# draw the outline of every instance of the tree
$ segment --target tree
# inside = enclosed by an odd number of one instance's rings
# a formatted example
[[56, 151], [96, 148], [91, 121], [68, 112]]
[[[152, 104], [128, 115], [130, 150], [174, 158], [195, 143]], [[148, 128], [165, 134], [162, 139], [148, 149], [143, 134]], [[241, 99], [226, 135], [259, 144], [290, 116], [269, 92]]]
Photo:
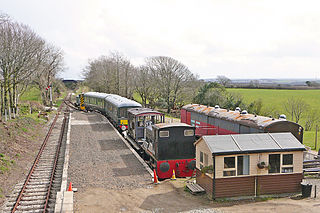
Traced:
[[217, 77], [217, 81], [224, 87], [225, 87], [232, 81], [230, 79], [225, 76], [221, 75], [218, 75]]
[[176, 102], [184, 87], [190, 80], [194, 78], [193, 74], [189, 70], [185, 65], [178, 61], [170, 57], [162, 56], [157, 56], [155, 57], [151, 57], [146, 59], [146, 63], [152, 74], [157, 83], [155, 86], [157, 87], [162, 98], [165, 100], [166, 104], [167, 111], [169, 114], [171, 110], [175, 107]]
[[136, 69], [136, 74], [134, 80], [135, 91], [138, 93], [142, 100], [142, 103], [146, 108], [147, 104], [147, 99], [148, 101], [151, 97], [154, 86], [152, 79], [151, 72], [149, 68], [145, 66], [141, 66], [137, 68]]
[[45, 88], [52, 86], [55, 79], [58, 74], [63, 71], [64, 67], [63, 62], [63, 55], [62, 50], [51, 45], [45, 44], [44, 43], [42, 50], [38, 52], [37, 57], [38, 64], [38, 68], [36, 72], [35, 73], [35, 78], [33, 81], [34, 84], [38, 85], [39, 90], [41, 91], [41, 95], [42, 101], [44, 105], [48, 105], [50, 100], [49, 93]]
[[311, 110], [313, 111], [310, 111], [306, 114], [305, 119], [305, 131], [309, 131], [312, 130], [313, 126], [317, 123], [319, 122], [318, 112], [315, 110]]
[[116, 94], [130, 98], [132, 97], [134, 84], [133, 76], [134, 68], [128, 59], [118, 52], [112, 52], [107, 56], [101, 56], [97, 59], [89, 60], [89, 65], [83, 70], [83, 74], [86, 80], [87, 85], [92, 89], [99, 92], [103, 92]]
[[289, 113], [291, 117], [291, 120], [295, 120], [296, 123], [298, 123], [304, 113], [308, 110], [309, 106], [307, 103], [300, 98], [297, 98], [291, 97], [287, 99], [287, 100], [284, 104], [285, 111]]

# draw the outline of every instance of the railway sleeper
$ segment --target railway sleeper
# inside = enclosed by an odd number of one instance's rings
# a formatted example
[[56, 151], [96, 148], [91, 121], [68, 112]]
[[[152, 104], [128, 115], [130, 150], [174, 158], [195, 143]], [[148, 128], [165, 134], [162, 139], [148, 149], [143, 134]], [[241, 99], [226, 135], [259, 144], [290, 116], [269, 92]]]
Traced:
[[24, 192], [24, 193], [28, 193], [41, 192], [47, 192], [48, 191], [48, 187], [40, 187], [42, 188], [38, 187], [40, 188], [26, 188]]
[[17, 210], [26, 211], [31, 211], [33, 212], [37, 210], [42, 210], [42, 212], [45, 206], [43, 203], [42, 205], [36, 204], [36, 205], [20, 206], [17, 207]]
[[46, 200], [45, 200], [46, 198], [38, 200], [30, 200], [22, 201], [22, 199], [19, 203], [20, 206], [24, 206], [35, 205], [40, 205], [45, 204]]
[[[23, 197], [27, 197], [40, 196], [45, 196], [47, 195], [47, 191], [44, 191], [40, 192], [24, 192]], [[19, 192], [18, 191], [17, 193], [13, 194], [14, 198], [13, 196], [14, 200], [16, 200], [18, 195], [19, 195]]]
[[45, 181], [35, 181], [29, 180], [28, 185], [41, 185], [48, 184], [51, 182], [49, 180]]
[[46, 196], [44, 195], [42, 196], [24, 196], [20, 199], [23, 201], [27, 201], [40, 200], [45, 200], [46, 198]]

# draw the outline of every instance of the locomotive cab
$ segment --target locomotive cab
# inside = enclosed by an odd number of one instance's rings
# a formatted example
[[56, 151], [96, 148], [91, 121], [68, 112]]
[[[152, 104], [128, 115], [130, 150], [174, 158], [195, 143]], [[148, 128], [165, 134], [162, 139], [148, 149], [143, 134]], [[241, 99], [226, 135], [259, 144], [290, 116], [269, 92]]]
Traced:
[[128, 135], [132, 138], [139, 143], [141, 143], [146, 140], [147, 128], [151, 128], [152, 125], [165, 122], [165, 117], [163, 113], [158, 112], [158, 111], [147, 108], [133, 108], [128, 110], [128, 116], [129, 120], [128, 127]]
[[154, 166], [157, 170], [158, 178], [167, 178], [172, 176], [173, 170], [175, 171], [177, 177], [188, 177], [192, 176], [193, 171], [195, 167], [195, 148], [193, 144], [195, 141], [195, 127], [182, 123], [160, 123], [147, 128], [146, 140], [143, 144], [143, 149], [147, 151], [152, 158]]

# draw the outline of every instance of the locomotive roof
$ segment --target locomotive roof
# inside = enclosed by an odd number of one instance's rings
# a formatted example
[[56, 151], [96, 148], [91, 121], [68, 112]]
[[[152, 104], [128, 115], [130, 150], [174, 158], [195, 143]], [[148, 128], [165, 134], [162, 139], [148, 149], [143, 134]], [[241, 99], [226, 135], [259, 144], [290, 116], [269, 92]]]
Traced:
[[176, 122], [178, 123], [161, 123], [152, 125], [155, 127], [153, 128], [159, 129], [166, 128], [181, 127], [191, 127], [195, 128], [192, 126], [184, 123], [180, 123]]
[[136, 116], [136, 115], [147, 114], [162, 114], [160, 115], [164, 114], [153, 109], [147, 108], [132, 108], [128, 110], [128, 112]]
[[137, 102], [118, 95], [112, 94], [111, 94], [107, 96], [106, 95], [105, 100], [113, 104], [118, 107], [141, 107], [141, 104], [137, 103]]
[[242, 114], [238, 111], [234, 111], [220, 108], [216, 109], [214, 107], [206, 106], [198, 104], [190, 104], [183, 106], [183, 110], [184, 109], [188, 111], [192, 111], [207, 115], [211, 117], [218, 118], [224, 120], [230, 121], [257, 128], [261, 129], [266, 127], [272, 124], [280, 122], [285, 122], [292, 123], [296, 125], [300, 125], [293, 122], [285, 120], [286, 119], [279, 119], [262, 116], [251, 114]]
[[99, 98], [103, 99], [109, 95], [111, 95], [106, 93], [92, 92], [86, 92], [88, 93], [84, 93], [84, 96], [90, 97]]
[[196, 144], [203, 139], [209, 148], [212, 154], [216, 154], [220, 155], [227, 154], [247, 153], [266, 152], [274, 152], [297, 151], [304, 151], [305, 147], [298, 141], [292, 133], [260, 133], [258, 134], [249, 134], [227, 135], [216, 135], [204, 136], [195, 143]]

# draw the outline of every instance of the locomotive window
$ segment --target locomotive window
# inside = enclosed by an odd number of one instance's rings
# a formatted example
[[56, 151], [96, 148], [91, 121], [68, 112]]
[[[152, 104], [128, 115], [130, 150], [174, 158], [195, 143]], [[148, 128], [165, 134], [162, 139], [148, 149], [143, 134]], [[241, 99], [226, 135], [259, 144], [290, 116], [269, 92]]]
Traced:
[[159, 137], [169, 137], [169, 131], [160, 131], [159, 133]]
[[184, 130], [184, 136], [194, 136], [194, 130], [190, 129], [192, 130]]

